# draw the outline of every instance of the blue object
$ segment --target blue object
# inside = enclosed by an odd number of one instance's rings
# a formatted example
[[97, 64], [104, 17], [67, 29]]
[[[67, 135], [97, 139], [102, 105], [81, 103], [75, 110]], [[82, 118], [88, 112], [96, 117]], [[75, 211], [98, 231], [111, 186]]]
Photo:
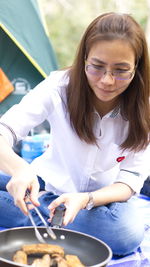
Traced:
[[28, 163], [32, 162], [35, 158], [40, 156], [45, 152], [49, 145], [49, 142], [50, 134], [37, 134], [39, 135], [27, 136], [22, 142], [21, 155]]

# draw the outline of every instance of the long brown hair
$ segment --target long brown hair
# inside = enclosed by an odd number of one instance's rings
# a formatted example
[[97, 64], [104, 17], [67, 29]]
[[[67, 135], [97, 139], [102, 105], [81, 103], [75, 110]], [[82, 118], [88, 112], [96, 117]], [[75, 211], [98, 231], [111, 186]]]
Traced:
[[123, 118], [129, 121], [129, 126], [128, 135], [125, 141], [120, 145], [124, 149], [129, 149], [134, 151], [138, 151], [145, 148], [149, 142], [150, 120], [149, 104], [150, 82], [150, 72], [148, 52], [145, 36], [141, 27], [130, 15], [110, 12], [99, 16], [89, 25], [81, 40], [73, 66], [69, 69], [69, 83], [67, 89], [67, 107], [70, 117], [71, 124], [80, 138], [89, 144], [96, 143], [96, 138], [93, 131], [93, 112], [94, 108], [93, 103], [93, 93], [89, 86], [85, 73], [85, 60], [92, 46], [96, 41], [105, 40], [113, 40], [120, 39], [128, 41], [132, 47], [135, 54], [136, 64], [137, 65], [134, 78], [126, 90], [122, 93], [120, 107]]

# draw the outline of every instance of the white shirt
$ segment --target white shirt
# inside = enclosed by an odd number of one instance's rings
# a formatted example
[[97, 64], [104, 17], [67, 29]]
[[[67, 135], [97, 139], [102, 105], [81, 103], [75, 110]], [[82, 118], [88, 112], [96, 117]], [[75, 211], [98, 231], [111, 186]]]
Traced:
[[128, 150], [122, 151], [120, 148], [121, 143], [126, 139], [128, 131], [128, 122], [123, 119], [119, 111], [115, 109], [107, 114], [101, 119], [99, 115], [95, 111], [95, 122], [94, 131], [98, 141], [98, 145], [91, 145], [86, 143], [80, 139], [70, 125], [69, 117], [64, 106], [61, 95], [64, 94], [68, 79], [65, 75], [66, 71], [55, 71], [50, 74], [50, 76], [43, 81], [26, 95], [19, 104], [15, 105], [3, 115], [0, 121], [0, 133], [6, 137], [12, 146], [14, 139], [21, 140], [27, 135], [31, 129], [41, 123], [46, 119], [50, 124], [50, 146], [43, 155], [35, 159], [31, 164], [36, 172], [46, 183], [46, 190], [59, 194], [66, 192], [80, 192], [93, 191], [116, 182], [121, 182], [130, 186], [135, 192], [139, 192], [143, 185], [144, 181], [149, 174], [149, 162], [150, 149], [148, 146], [146, 150], [135, 153]]

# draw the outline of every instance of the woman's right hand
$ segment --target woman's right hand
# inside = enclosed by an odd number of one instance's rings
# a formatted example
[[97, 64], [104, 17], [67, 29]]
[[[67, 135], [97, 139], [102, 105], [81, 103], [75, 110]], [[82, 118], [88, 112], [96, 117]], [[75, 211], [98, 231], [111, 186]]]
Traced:
[[38, 178], [37, 177], [34, 173], [30, 166], [30, 165], [27, 164], [24, 168], [18, 169], [17, 170], [13, 175], [6, 187], [9, 193], [13, 196], [15, 205], [19, 207], [24, 214], [26, 215], [28, 214], [25, 202], [25, 198], [26, 190], [28, 189], [30, 192], [30, 197], [31, 201], [35, 206], [39, 206], [40, 204], [38, 200], [39, 186]]

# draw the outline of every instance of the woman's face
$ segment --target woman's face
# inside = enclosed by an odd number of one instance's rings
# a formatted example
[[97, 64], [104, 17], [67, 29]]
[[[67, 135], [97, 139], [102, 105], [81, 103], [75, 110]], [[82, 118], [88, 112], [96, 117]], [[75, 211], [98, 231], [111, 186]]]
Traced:
[[90, 50], [85, 64], [85, 70], [88, 82], [96, 97], [96, 102], [103, 103], [106, 103], [108, 107], [109, 105], [112, 106], [116, 101], [121, 93], [125, 91], [132, 80], [134, 76], [135, 61], [135, 57], [134, 52], [129, 43], [123, 40], [115, 40], [111, 41], [99, 41], [94, 44]]

